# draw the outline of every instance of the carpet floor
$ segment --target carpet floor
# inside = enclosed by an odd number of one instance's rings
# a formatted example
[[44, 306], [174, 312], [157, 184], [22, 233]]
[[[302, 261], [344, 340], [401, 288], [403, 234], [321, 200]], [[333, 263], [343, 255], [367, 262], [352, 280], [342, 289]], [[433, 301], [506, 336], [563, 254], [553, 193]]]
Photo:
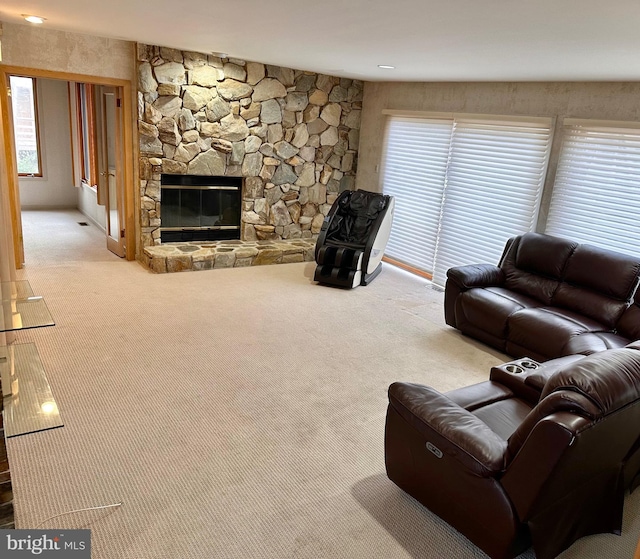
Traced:
[[[12, 438], [8, 442], [18, 528], [34, 527], [51, 516], [75, 509], [124, 502], [121, 508], [69, 514], [43, 524], [42, 528], [91, 528], [94, 559], [197, 558], [243, 559], [324, 558], [432, 558], [479, 559], [486, 556], [448, 525], [399, 490], [384, 474], [383, 439], [387, 386], [396, 379], [424, 383], [443, 391], [486, 380], [490, 367], [508, 359], [443, 325], [443, 296], [426, 282], [387, 265], [372, 285], [348, 291], [319, 286], [312, 281], [314, 263], [307, 263], [154, 275], [136, 263], [123, 261], [107, 251], [103, 234], [94, 225], [79, 227], [86, 218], [77, 212], [24, 212], [26, 267], [20, 274], [47, 303], [57, 326], [18, 333], [18, 342], [36, 343], [65, 427]], [[640, 530], [640, 493], [627, 497], [622, 536], [600, 535], [583, 538], [560, 556], [564, 559], [632, 558]], [[534, 559], [530, 550], [520, 559]]]

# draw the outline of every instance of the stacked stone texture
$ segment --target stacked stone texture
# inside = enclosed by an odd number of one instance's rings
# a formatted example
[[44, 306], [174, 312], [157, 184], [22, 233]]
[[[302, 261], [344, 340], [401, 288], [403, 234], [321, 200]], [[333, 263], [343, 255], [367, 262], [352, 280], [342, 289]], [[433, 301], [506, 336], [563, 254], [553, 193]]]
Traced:
[[160, 173], [230, 176], [244, 177], [241, 223], [241, 240], [314, 238], [320, 230], [323, 220], [340, 191], [354, 188], [362, 102], [363, 82], [257, 63], [153, 46], [138, 45], [138, 115], [140, 150], [140, 179], [142, 247], [160, 243]]

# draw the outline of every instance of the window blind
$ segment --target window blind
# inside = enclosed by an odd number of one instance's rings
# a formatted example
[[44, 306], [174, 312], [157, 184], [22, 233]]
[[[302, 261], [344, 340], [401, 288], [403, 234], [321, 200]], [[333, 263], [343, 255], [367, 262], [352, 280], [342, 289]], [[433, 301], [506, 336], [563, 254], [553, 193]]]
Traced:
[[638, 241], [640, 237], [640, 129], [593, 126], [586, 123], [567, 126], [563, 131], [563, 140], [547, 222], [546, 232], [553, 235], [564, 236], [582, 243], [587, 243], [638, 256], [640, 252]]
[[501, 121], [457, 118], [454, 123], [449, 160], [445, 181], [444, 197], [435, 253], [433, 283], [444, 287], [447, 269], [453, 266], [482, 262], [497, 263], [508, 238], [534, 229], [547, 167], [551, 141], [551, 119]]
[[393, 117], [388, 121], [385, 156], [383, 168], [383, 192], [395, 197], [394, 223], [385, 252], [387, 256], [429, 273], [433, 272], [433, 261], [440, 216], [445, 174], [449, 153], [453, 119], [426, 119]]

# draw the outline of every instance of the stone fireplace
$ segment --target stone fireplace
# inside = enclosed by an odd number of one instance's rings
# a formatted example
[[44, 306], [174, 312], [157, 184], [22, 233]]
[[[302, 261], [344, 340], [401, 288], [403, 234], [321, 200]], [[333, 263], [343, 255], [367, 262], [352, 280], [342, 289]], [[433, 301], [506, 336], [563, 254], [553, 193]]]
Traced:
[[239, 238], [243, 241], [313, 240], [319, 231], [323, 220], [340, 191], [354, 188], [358, 147], [363, 84], [359, 81], [234, 59], [221, 59], [214, 56], [154, 46], [138, 45], [138, 121], [140, 144], [141, 247], [149, 247], [169, 242], [163, 231], [163, 176], [235, 177], [242, 181]]
[[161, 174], [161, 193], [162, 207], [160, 235], [161, 242], [184, 242], [240, 239], [240, 225], [242, 186], [242, 177], [229, 177], [198, 175], [181, 175]]

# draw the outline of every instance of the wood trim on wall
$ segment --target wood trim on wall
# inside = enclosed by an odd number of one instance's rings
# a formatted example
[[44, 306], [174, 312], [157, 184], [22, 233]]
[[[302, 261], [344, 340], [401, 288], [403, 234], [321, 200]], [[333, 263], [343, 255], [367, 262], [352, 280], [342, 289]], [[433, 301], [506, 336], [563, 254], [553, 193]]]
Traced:
[[122, 93], [123, 123], [123, 144], [124, 158], [123, 171], [124, 175], [123, 180], [125, 185], [130, 185], [130, 188], [125, 188], [124, 213], [126, 233], [125, 246], [125, 259], [130, 260], [135, 260], [139, 236], [135, 216], [140, 214], [137, 208], [140, 197], [136, 195], [139, 189], [139, 183], [137, 170], [138, 152], [137, 141], [134, 146], [134, 121], [137, 131], [137, 122], [133, 119], [137, 118], [137, 109], [134, 113], [134, 95], [131, 82], [126, 81], [120, 85]]
[[384, 256], [382, 260], [397, 267], [401, 268], [409, 272], [429, 280], [431, 281], [433, 277], [430, 273], [424, 271], [409, 265], [386, 256]]
[[8, 95], [9, 86], [8, 73], [0, 72], [0, 108], [2, 115], [3, 128], [2, 129], [4, 149], [5, 149], [4, 158], [6, 165], [9, 206], [9, 211], [11, 219], [11, 229], [13, 241], [15, 269], [22, 269], [24, 261], [24, 254], [18, 178], [15, 142], [12, 132], [13, 124]]
[[[96, 101], [95, 97], [96, 93], [95, 88], [93, 84], [88, 84], [85, 90], [86, 108], [86, 119], [87, 127], [89, 162], [89, 177], [84, 177], [84, 167], [86, 163], [84, 160], [84, 149], [82, 150], [83, 172], [83, 176], [89, 183], [90, 186], [98, 186], [98, 148], [96, 116]], [[100, 200], [97, 202], [100, 204]]]
[[[123, 91], [122, 99], [124, 123], [123, 135], [124, 163], [123, 161], [125, 230], [126, 260], [135, 260], [138, 238], [135, 221], [136, 209], [137, 173], [134, 164], [134, 157], [137, 153], [134, 148], [133, 137], [134, 116], [133, 107], [134, 101], [131, 81], [119, 78], [112, 78], [0, 64], [0, 109], [2, 113], [2, 119], [5, 124], [11, 122], [7, 92], [8, 76], [14, 74], [32, 77], [119, 87]], [[16, 269], [22, 268], [24, 261], [24, 254], [17, 171], [14, 140], [11, 131], [14, 127], [4, 125], [2, 131], [5, 145], [4, 158], [7, 164], [11, 216]]]
[[[7, 165], [0, 166], [0, 281], [14, 281], [16, 276], [15, 256], [14, 252], [12, 219], [10, 213], [9, 190], [9, 170]], [[0, 334], [0, 345], [6, 345], [13, 341], [12, 334]], [[0, 159], [6, 151], [5, 142], [6, 134], [0, 135]], [[9, 127], [4, 119], [3, 112], [4, 111], [0, 110], [0, 128], [4, 131]]]

